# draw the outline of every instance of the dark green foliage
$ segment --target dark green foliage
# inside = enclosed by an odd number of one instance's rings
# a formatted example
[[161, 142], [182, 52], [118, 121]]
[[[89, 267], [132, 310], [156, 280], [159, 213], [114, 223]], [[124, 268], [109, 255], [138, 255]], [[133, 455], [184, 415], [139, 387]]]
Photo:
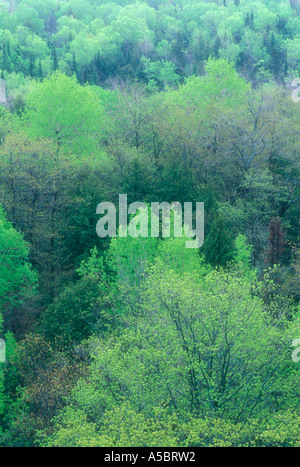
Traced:
[[233, 237], [231, 232], [229, 232], [228, 227], [223, 219], [219, 215], [213, 222], [210, 227], [209, 233], [206, 236], [204, 247], [205, 257], [208, 263], [214, 267], [219, 266], [225, 266], [232, 260], [233, 256]]
[[101, 316], [100, 290], [97, 279], [93, 277], [84, 277], [77, 282], [69, 284], [43, 314], [39, 328], [50, 342], [56, 342], [56, 345], [62, 345], [64, 348], [71, 344], [78, 343], [90, 336], [96, 330], [100, 332], [100, 324], [98, 321]]

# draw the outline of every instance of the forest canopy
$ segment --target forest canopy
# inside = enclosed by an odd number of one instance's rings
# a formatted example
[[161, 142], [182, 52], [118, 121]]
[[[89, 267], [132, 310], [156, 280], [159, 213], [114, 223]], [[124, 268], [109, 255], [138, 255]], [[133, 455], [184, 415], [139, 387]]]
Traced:
[[[5, 342], [6, 358], [0, 361], [0, 446], [31, 447], [300, 447], [300, 350], [298, 344], [300, 336], [299, 162], [300, 142], [300, 3], [296, 0], [119, 0], [0, 0], [0, 338]], [[97, 236], [97, 206], [104, 201], [118, 207], [120, 194], [126, 194], [128, 203], [193, 203], [205, 203], [204, 244], [199, 249], [186, 248], [186, 236], [121, 236], [118, 224], [114, 238]], [[138, 226], [142, 218], [131, 212], [129, 220]]]

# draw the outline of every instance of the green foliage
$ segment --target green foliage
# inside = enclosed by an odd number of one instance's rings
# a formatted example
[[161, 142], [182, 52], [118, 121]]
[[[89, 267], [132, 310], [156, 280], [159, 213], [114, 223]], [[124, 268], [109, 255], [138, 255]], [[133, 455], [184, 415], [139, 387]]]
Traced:
[[5, 429], [9, 426], [13, 399], [12, 395], [15, 388], [16, 375], [14, 370], [12, 364], [13, 359], [16, 352], [17, 344], [12, 332], [8, 332], [2, 335], [2, 323], [3, 321], [1, 313], [0, 315], [0, 335], [3, 339], [5, 343], [5, 362], [0, 362], [0, 446], [3, 446], [3, 441], [5, 438]]
[[232, 234], [228, 230], [227, 226], [225, 222], [221, 216], [218, 216], [211, 225], [211, 229], [206, 238], [204, 247], [205, 257], [208, 263], [215, 267], [215, 266], [219, 265], [224, 267], [232, 260], [233, 256], [233, 241]]
[[[67, 286], [43, 314], [40, 328], [43, 333], [50, 342], [56, 342], [64, 347], [71, 343], [77, 343], [90, 336], [93, 331], [95, 331], [94, 327], [97, 323], [97, 309], [100, 305], [101, 291], [97, 282], [90, 274], [76, 283]], [[97, 328], [99, 332], [99, 325]]]
[[21, 234], [14, 229], [11, 223], [6, 220], [2, 207], [0, 205], [0, 249], [1, 253], [0, 262], [0, 303], [2, 310], [9, 311], [15, 306], [22, 304], [27, 297], [34, 293], [37, 279], [36, 275], [28, 261], [29, 251], [28, 246], [25, 242]]
[[82, 87], [76, 82], [75, 78], [70, 78], [59, 72], [53, 75], [49, 79], [37, 84], [28, 97], [27, 102], [28, 107], [24, 116], [24, 126], [27, 132], [30, 137], [42, 137], [54, 140], [58, 149], [74, 152], [77, 154], [95, 152], [98, 145], [103, 123], [103, 113], [101, 105], [96, 96], [90, 88], [86, 87]]
[[150, 91], [155, 91], [165, 89], [169, 86], [173, 86], [177, 84], [179, 80], [179, 76], [175, 73], [176, 67], [173, 63], [168, 61], [162, 62], [153, 62], [149, 59], [143, 58], [142, 65], [144, 69], [144, 73], [148, 81], [147, 86]]
[[[299, 446], [299, 366], [291, 356], [299, 335], [299, 139], [300, 105], [296, 102], [299, 71], [300, 24], [298, 2], [282, 0], [175, 0], [111, 1], [4, 0], [0, 6], [0, 334], [6, 343], [6, 363], [0, 363], [0, 446], [128, 447], [143, 446], [214, 447]], [[128, 203], [177, 202], [205, 203], [205, 237], [202, 249], [186, 249], [186, 237], [151, 238], [149, 212], [143, 209], [128, 218], [131, 235], [109, 239], [97, 237], [97, 205], [104, 200], [117, 205], [120, 193], [127, 193]], [[175, 219], [171, 214], [171, 233]]]
[[241, 234], [235, 239], [235, 249], [236, 251], [234, 257], [234, 261], [236, 265], [239, 272], [247, 277], [252, 277], [256, 273], [252, 269], [252, 260], [253, 248], [251, 245], [247, 244], [247, 240], [245, 236]]
[[138, 78], [143, 74], [152, 90], [177, 83], [203, 69], [203, 61], [211, 57], [229, 59], [254, 85], [273, 79], [283, 82], [284, 78], [299, 75], [299, 19], [296, 6], [293, 2], [266, 0], [239, 2], [228, 1], [225, 8], [222, 2], [199, 2], [195, 0], [176, 2], [176, 8], [163, 1], [136, 2], [106, 2], [97, 6], [90, 0], [73, 5], [62, 2], [29, 2], [22, 0], [10, 12], [5, 2], [1, 7], [0, 52], [0, 64], [3, 71], [20, 74], [39, 79], [41, 67], [46, 76], [57, 70], [73, 75], [75, 53], [76, 73], [81, 83], [90, 82], [103, 85], [109, 78], [114, 78], [118, 74], [125, 78]]
[[[210, 273], [204, 279], [187, 273], [182, 278], [158, 261], [152, 268], [151, 274], [142, 288], [143, 314], [128, 321], [129, 325], [119, 335], [105, 341], [92, 338], [91, 343], [93, 362], [86, 378], [79, 382], [72, 395], [69, 406], [58, 418], [53, 435], [43, 441], [46, 445], [71, 446], [93, 445], [98, 446], [158, 446], [162, 445], [191, 446], [229, 446], [270, 444], [293, 445], [298, 442], [296, 406], [299, 395], [297, 387], [299, 376], [289, 354], [289, 340], [300, 324], [288, 325], [283, 319], [275, 326], [264, 310], [263, 300], [253, 295], [253, 285], [248, 279], [235, 277], [221, 272]], [[282, 423], [284, 417], [289, 417], [288, 412], [275, 414], [278, 406], [291, 409], [289, 421], [292, 428], [290, 435]], [[83, 423], [76, 437], [71, 436], [80, 419]], [[257, 423], [260, 418], [269, 423]]]
[[77, 409], [66, 409], [63, 415], [55, 419], [56, 431], [55, 436], [47, 437], [40, 432], [39, 437], [39, 445], [50, 447], [142, 447], [257, 447], [265, 446], [290, 447], [299, 446], [298, 420], [297, 415], [292, 412], [275, 416], [269, 425], [260, 426], [257, 420], [250, 422], [245, 425], [232, 423], [221, 419], [207, 418], [202, 419], [192, 418], [183, 424], [175, 413], [171, 414], [164, 408], [154, 408], [152, 416], [146, 419], [144, 415], [136, 412], [129, 405], [125, 404], [107, 413], [100, 430], [98, 432], [94, 423], [88, 423], [85, 413]]

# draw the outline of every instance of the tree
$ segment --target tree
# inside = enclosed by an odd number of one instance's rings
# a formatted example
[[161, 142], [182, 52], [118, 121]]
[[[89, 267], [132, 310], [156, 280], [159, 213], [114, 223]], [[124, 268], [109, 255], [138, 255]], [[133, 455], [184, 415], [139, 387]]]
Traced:
[[35, 141], [28, 140], [23, 134], [9, 136], [1, 149], [2, 171], [0, 178], [0, 198], [13, 224], [18, 230], [22, 230], [30, 247], [30, 259], [33, 265], [40, 272], [40, 285], [49, 297], [54, 296], [61, 270], [67, 266], [64, 246], [62, 240], [62, 230], [66, 222], [66, 215], [62, 216], [62, 210], [69, 198], [66, 181], [68, 176], [72, 179], [74, 175], [74, 167], [67, 156], [58, 156], [53, 142], [42, 139]]
[[232, 234], [230, 234], [222, 216], [219, 215], [213, 222], [210, 227], [210, 230], [205, 241], [204, 246], [204, 250], [206, 261], [214, 267], [219, 266], [225, 267], [233, 258], [233, 239]]
[[247, 244], [246, 236], [239, 234], [235, 241], [235, 247], [234, 262], [238, 271], [243, 275], [249, 278], [255, 277], [255, 272], [252, 268], [252, 261], [253, 249], [252, 245]]
[[55, 72], [58, 68], [58, 63], [56, 49], [54, 46], [53, 51], [53, 71]]
[[38, 76], [41, 81], [43, 78], [43, 72], [42, 67], [40, 59], [39, 61]]
[[14, 366], [17, 373], [18, 389], [14, 404], [11, 409], [9, 430], [6, 435], [9, 445], [17, 444], [17, 446], [25, 447], [34, 445], [35, 437], [35, 431], [44, 427], [49, 428], [51, 419], [56, 415], [57, 411], [63, 407], [65, 399], [71, 391], [72, 387], [79, 377], [82, 369], [82, 360], [73, 355], [72, 365], [66, 356], [59, 350], [54, 350], [50, 344], [41, 336], [37, 334], [28, 334], [24, 340], [18, 345], [13, 358]]
[[270, 220], [269, 233], [269, 245], [265, 253], [265, 261], [268, 266], [272, 266], [280, 264], [284, 250], [285, 241], [284, 240], [284, 236], [281, 227], [280, 218]]
[[143, 57], [141, 60], [141, 63], [143, 67], [143, 74], [145, 75], [148, 82], [147, 87], [150, 91], [166, 90], [168, 86], [174, 87], [179, 81], [179, 76], [176, 72], [176, 66], [171, 62], [166, 60], [158, 62], [153, 62], [148, 58]]
[[[213, 271], [203, 278], [194, 273], [179, 274], [157, 260], [141, 289], [141, 313], [136, 317], [129, 316], [122, 331], [105, 342], [94, 337], [91, 341], [93, 360], [89, 373], [74, 390], [67, 410], [60, 415], [52, 438], [60, 445], [70, 441], [71, 430], [76, 430], [78, 416], [87, 415], [82, 434], [94, 426], [93, 437], [96, 445], [102, 445], [104, 438], [109, 445], [121, 445], [125, 442], [152, 445], [156, 414], [161, 413], [165, 427], [169, 426], [167, 421], [173, 413], [173, 430], [168, 434], [176, 437], [177, 419], [183, 436], [193, 437], [195, 443], [206, 445], [222, 442], [223, 437], [206, 425], [206, 418], [232, 426], [225, 438], [230, 444], [230, 437], [240, 424], [250, 424], [250, 432], [244, 434], [237, 443], [259, 442], [250, 437], [255, 425], [260, 432], [266, 431], [276, 416], [281, 417], [283, 407], [290, 407], [295, 418], [299, 392], [297, 372], [289, 356], [290, 335], [296, 332], [297, 322], [288, 324], [283, 318], [277, 327], [266, 311], [263, 301], [259, 296], [261, 285], [255, 280], [226, 273]], [[137, 427], [142, 427], [144, 417], [154, 423], [149, 432], [139, 432]], [[196, 436], [191, 428], [203, 424], [203, 434]], [[133, 436], [132, 424], [136, 427], [138, 439]], [[112, 423], [109, 427], [104, 421], [109, 415]], [[133, 414], [130, 418], [123, 417], [127, 411]], [[284, 443], [287, 438], [283, 433], [280, 443]], [[77, 438], [76, 443], [84, 443], [84, 438]], [[137, 422], [134, 413], [140, 414]]]
[[62, 291], [43, 313], [40, 320], [39, 328], [48, 341], [67, 349], [71, 345], [75, 343], [79, 343], [88, 337], [94, 332], [100, 333], [105, 330], [106, 324], [105, 320], [101, 315], [105, 308], [102, 298], [103, 288], [98, 278], [91, 274], [86, 274], [80, 280], [65, 287]]
[[35, 288], [37, 279], [36, 275], [28, 261], [29, 253], [29, 249], [21, 234], [14, 229], [11, 223], [6, 220], [2, 206], [0, 204], [0, 249], [1, 253], [0, 260], [0, 305], [6, 321], [6, 326], [9, 322], [10, 313], [16, 306], [20, 305], [35, 292]]
[[15, 354], [17, 345], [14, 337], [12, 333], [8, 332], [3, 335], [3, 319], [0, 312], [0, 336], [5, 338], [3, 340], [5, 348], [2, 348], [3, 343], [1, 341], [1, 354], [4, 353], [4, 359], [1, 358], [0, 363], [0, 446], [5, 445], [6, 429], [9, 426], [11, 413], [11, 409], [13, 401], [12, 394], [16, 388], [15, 387], [15, 373], [12, 367], [12, 363], [14, 355]]
[[53, 139], [56, 143], [58, 150], [70, 151], [80, 154], [94, 152], [98, 146], [101, 135], [103, 124], [103, 111], [100, 103], [92, 89], [88, 87], [81, 87], [76, 81], [75, 77], [68, 77], [61, 73], [57, 72], [41, 83], [37, 83], [27, 99], [27, 109], [24, 116], [24, 127], [30, 137], [41, 137]]

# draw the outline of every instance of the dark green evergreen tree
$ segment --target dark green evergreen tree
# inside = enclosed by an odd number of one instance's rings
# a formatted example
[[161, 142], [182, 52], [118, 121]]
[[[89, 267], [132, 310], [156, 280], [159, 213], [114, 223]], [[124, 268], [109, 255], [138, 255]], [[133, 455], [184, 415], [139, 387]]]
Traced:
[[38, 73], [39, 79], [42, 80], [43, 78], [43, 73], [41, 61], [39, 59], [39, 64]]
[[29, 59], [29, 73], [32, 78], [34, 75], [34, 65], [35, 61], [33, 56], [31, 55]]
[[234, 246], [232, 233], [228, 231], [226, 224], [222, 218], [219, 215], [213, 222], [210, 228], [206, 239], [204, 243], [203, 249], [207, 262], [211, 264], [214, 268], [219, 266], [224, 267], [233, 259]]
[[215, 58], [219, 58], [219, 50], [222, 46], [221, 40], [219, 36], [220, 35], [217, 35], [214, 42], [212, 50], [213, 51], [213, 55]]
[[77, 77], [77, 66], [75, 53], [73, 51], [72, 58], [72, 69], [73, 75], [74, 73]]
[[58, 63], [56, 49], [54, 46], [52, 54], [53, 62], [53, 69], [55, 72], [58, 68]]

